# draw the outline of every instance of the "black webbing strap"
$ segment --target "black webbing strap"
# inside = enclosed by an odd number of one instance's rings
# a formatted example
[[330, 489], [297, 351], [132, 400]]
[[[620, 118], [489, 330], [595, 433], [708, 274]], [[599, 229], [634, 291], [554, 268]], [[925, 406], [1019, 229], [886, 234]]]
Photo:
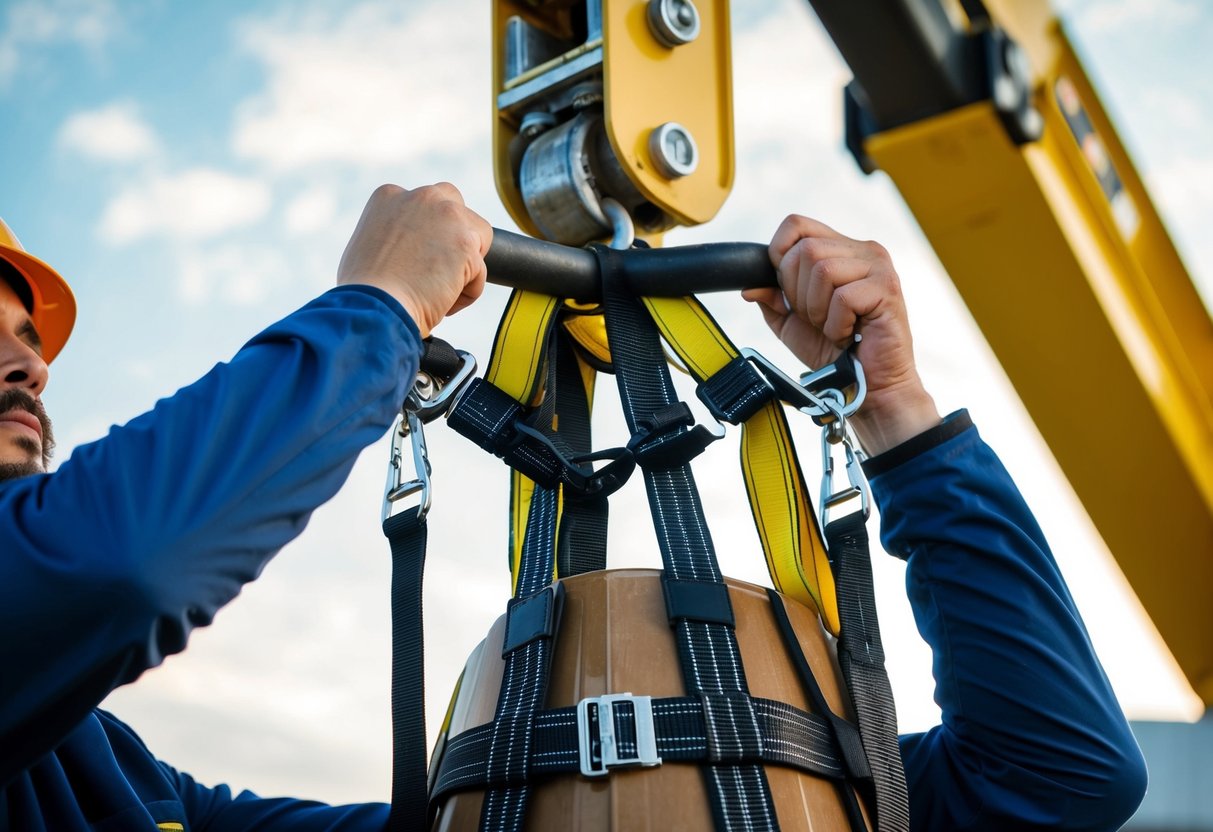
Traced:
[[[832, 738], [832, 727], [820, 716], [774, 700], [755, 698], [750, 699], [758, 726], [758, 742], [734, 755], [740, 761], [788, 766], [826, 779], [841, 780], [847, 771]], [[721, 754], [729, 752], [713, 742], [711, 710], [702, 698], [674, 697], [651, 700], [656, 749], [663, 763], [719, 761]], [[536, 715], [529, 770], [533, 776], [580, 772], [581, 741], [576, 706], [542, 711]], [[472, 728], [449, 740], [435, 782], [433, 799], [436, 803], [452, 792], [495, 785], [486, 781], [486, 767], [476, 764], [487, 756], [494, 726], [490, 724]], [[635, 755], [638, 739], [635, 713], [624, 700], [613, 707], [615, 741], [622, 755]]]
[[[603, 281], [608, 339], [625, 418], [633, 435], [644, 433], [662, 411], [677, 401], [655, 325], [638, 301], [622, 285], [616, 265], [617, 252], [595, 246]], [[644, 466], [644, 477], [667, 580], [723, 583], [702, 507], [689, 465], [666, 458], [662, 467]], [[680, 618], [672, 621], [685, 685], [690, 696], [749, 694], [733, 628], [720, 622]], [[717, 831], [778, 829], [769, 787], [762, 765], [746, 764], [702, 765]], [[734, 736], [741, 745], [756, 738], [759, 727], [753, 722], [736, 724]], [[687, 432], [685, 427], [675, 427], [674, 436]]]
[[422, 597], [422, 588], [427, 534], [426, 523], [420, 506], [386, 518], [382, 528], [390, 544], [393, 565], [391, 585], [392, 635], [392, 664], [391, 703], [393, 730], [393, 769], [391, 806], [388, 829], [392, 832], [419, 832], [428, 828], [427, 782]]
[[[619, 488], [629, 477], [634, 466], [633, 456], [626, 448], [618, 448], [600, 452], [591, 459], [582, 457], [570, 458], [557, 443], [550, 430], [539, 421], [535, 425], [536, 413], [526, 417], [524, 409], [513, 398], [490, 382], [476, 377], [446, 416], [448, 425], [541, 486], [548, 487], [565, 486], [567, 494], [604, 498]], [[590, 463], [595, 460], [609, 460], [608, 464], [595, 470]]]
[[475, 763], [485, 772], [487, 782], [504, 784], [486, 791], [479, 824], [482, 832], [516, 832], [522, 829], [530, 790], [527, 773], [535, 731], [535, 718], [545, 701], [553, 648], [553, 637], [558, 616], [555, 593], [549, 587], [554, 568], [558, 499], [558, 489], [536, 486], [532, 496], [514, 596], [507, 611], [505, 666], [495, 715], [484, 756]]
[[[588, 393], [572, 338], [563, 326], [553, 327], [553, 343], [549, 348], [549, 377], [546, 395], [540, 409], [550, 404], [559, 429], [557, 435], [572, 457], [583, 457], [592, 453], [591, 411]], [[580, 495], [571, 490], [566, 491], [563, 511], [560, 519], [557, 555], [557, 575], [562, 578], [606, 568], [609, 507], [607, 497], [600, 494]]]
[[897, 733], [897, 720], [892, 693], [884, 663], [884, 653], [879, 632], [865, 519], [861, 513], [855, 512], [831, 521], [825, 530], [827, 545], [835, 570], [841, 628], [838, 644], [839, 667], [850, 693], [875, 789], [875, 823], [879, 832], [902, 832], [909, 829], [908, 798]]
[[838, 790], [852, 832], [867, 832], [867, 828], [851, 785], [864, 789], [870, 797], [872, 784], [870, 771], [860, 736], [855, 726], [833, 713], [812, 671], [789, 618], [782, 596], [768, 587], [767, 594], [783, 641], [814, 714], [820, 715], [830, 732], [831, 738], [840, 752], [846, 778], [838, 780]]

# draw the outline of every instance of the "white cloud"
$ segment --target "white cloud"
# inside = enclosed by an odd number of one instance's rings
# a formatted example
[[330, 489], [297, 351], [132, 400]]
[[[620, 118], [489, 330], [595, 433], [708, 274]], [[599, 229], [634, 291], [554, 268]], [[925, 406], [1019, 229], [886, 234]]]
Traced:
[[203, 239], [256, 222], [268, 212], [271, 202], [270, 188], [259, 180], [240, 177], [213, 169], [196, 168], [172, 175], [156, 177], [128, 188], [112, 199], [105, 209], [100, 224], [101, 238], [112, 244], [121, 245], [159, 234], [188, 239]]
[[1106, 0], [1081, 7], [1079, 11], [1079, 27], [1096, 32], [1104, 32], [1147, 24], [1169, 26], [1188, 23], [1200, 16], [1200, 7], [1188, 0]]
[[318, 163], [339, 162], [365, 166], [398, 164], [432, 152], [481, 153], [491, 121], [485, 103], [489, 74], [488, 7], [468, 0], [430, 5], [419, 11], [407, 4], [375, 0], [335, 13], [313, 12], [251, 22], [242, 29], [243, 48], [265, 64], [269, 78], [265, 92], [241, 107], [233, 140], [236, 153], [279, 170], [293, 170]]
[[23, 54], [32, 49], [66, 43], [92, 50], [98, 49], [117, 31], [118, 11], [112, 0], [26, 0], [9, 6], [0, 33], [0, 86], [4, 86], [15, 76], [23, 62]]
[[287, 205], [284, 215], [284, 224], [287, 232], [294, 236], [309, 234], [331, 227], [337, 214], [338, 202], [336, 195], [330, 188], [314, 187], [297, 196]]
[[88, 157], [104, 161], [125, 162], [145, 159], [159, 151], [159, 141], [152, 129], [142, 118], [136, 105], [131, 102], [118, 102], [98, 109], [75, 113], [65, 122], [59, 133], [59, 141], [63, 146], [77, 151]]
[[[840, 91], [851, 75], [807, 6], [803, 11], [780, 4], [777, 11], [760, 19], [753, 25], [734, 27], [733, 55], [735, 127], [739, 145], [752, 137], [762, 141], [783, 137], [800, 143], [811, 142], [837, 147], [842, 130], [842, 99]], [[822, 107], [820, 102], [829, 102], [831, 106]]]
[[185, 251], [181, 258], [179, 290], [183, 301], [195, 305], [214, 301], [222, 304], [238, 306], [250, 306], [266, 301], [275, 289], [285, 284], [289, 277], [290, 271], [282, 254], [276, 249], [265, 246], [232, 243], [212, 248]]

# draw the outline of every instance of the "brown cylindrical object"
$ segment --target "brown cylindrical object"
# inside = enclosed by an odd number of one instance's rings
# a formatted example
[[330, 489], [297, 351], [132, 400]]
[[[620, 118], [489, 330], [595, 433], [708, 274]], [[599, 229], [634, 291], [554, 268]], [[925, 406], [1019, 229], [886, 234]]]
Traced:
[[[625, 569], [589, 573], [564, 580], [565, 600], [557, 638], [546, 707], [574, 706], [583, 698], [625, 692], [656, 697], [686, 696], [673, 634], [666, 615], [659, 570]], [[674, 762], [651, 768], [614, 770], [608, 776], [590, 779], [574, 774], [546, 777], [535, 783], [526, 817], [526, 830], [567, 830], [571, 832], [669, 832], [713, 829], [708, 795], [698, 764]], [[751, 695], [781, 701], [806, 711], [811, 710], [781, 637], [764, 588], [726, 578], [736, 620], [736, 634]], [[846, 832], [849, 828], [835, 783], [791, 768], [769, 765], [766, 771], [780, 828], [789, 832]], [[504, 667], [501, 657], [505, 620], [501, 617], [469, 660], [448, 729], [450, 737], [493, 720]], [[785, 597], [788, 615], [813, 673], [833, 711], [853, 720], [835, 657], [834, 641], [822, 628], [816, 613]], [[471, 791], [451, 795], [439, 808], [433, 832], [461, 832], [478, 828], [483, 792]]]

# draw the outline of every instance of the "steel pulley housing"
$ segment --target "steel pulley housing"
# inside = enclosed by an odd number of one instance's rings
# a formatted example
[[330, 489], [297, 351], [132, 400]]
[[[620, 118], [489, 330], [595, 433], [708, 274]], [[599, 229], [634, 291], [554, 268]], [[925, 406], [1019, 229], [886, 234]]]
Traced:
[[612, 225], [602, 216], [601, 199], [615, 199], [629, 212], [642, 236], [653, 237], [674, 226], [700, 224], [712, 218], [726, 199], [733, 180], [732, 116], [728, 6], [726, 0], [537, 0], [494, 0], [494, 152], [496, 185], [503, 202], [520, 228], [533, 235], [574, 246], [609, 236]]

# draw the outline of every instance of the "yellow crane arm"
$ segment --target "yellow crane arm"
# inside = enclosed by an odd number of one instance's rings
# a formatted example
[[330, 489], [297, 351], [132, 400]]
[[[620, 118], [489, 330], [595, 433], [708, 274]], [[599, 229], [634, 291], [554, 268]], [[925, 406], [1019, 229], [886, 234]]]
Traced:
[[[847, 92], [849, 144], [865, 168], [885, 170], [903, 195], [1112, 553], [1190, 682], [1207, 706], [1213, 699], [1213, 323], [1063, 28], [1045, 0], [976, 0], [946, 5], [938, 0], [810, 0], [856, 75]], [[896, 41], [899, 49], [882, 52], [881, 41]]]

